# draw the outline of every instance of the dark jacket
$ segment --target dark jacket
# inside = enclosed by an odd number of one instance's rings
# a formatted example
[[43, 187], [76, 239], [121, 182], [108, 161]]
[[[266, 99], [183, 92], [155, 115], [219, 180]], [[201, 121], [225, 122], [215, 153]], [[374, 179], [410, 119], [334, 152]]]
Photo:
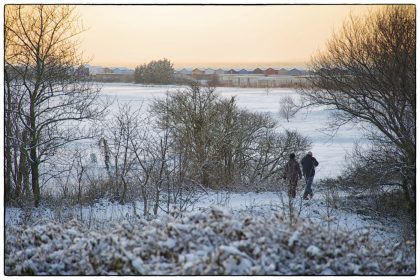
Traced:
[[307, 177], [313, 177], [315, 174], [315, 167], [319, 165], [318, 161], [313, 157], [311, 155], [307, 154], [304, 158], [302, 158], [301, 162], [304, 176]]
[[284, 177], [286, 177], [289, 183], [293, 185], [296, 185], [299, 178], [300, 179], [302, 177], [302, 173], [298, 161], [297, 163], [296, 159], [290, 159], [287, 163], [285, 167]]

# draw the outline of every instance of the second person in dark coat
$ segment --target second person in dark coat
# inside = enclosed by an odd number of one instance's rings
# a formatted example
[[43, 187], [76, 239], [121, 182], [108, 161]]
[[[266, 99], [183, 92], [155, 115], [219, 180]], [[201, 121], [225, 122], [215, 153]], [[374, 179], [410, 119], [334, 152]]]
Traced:
[[310, 150], [307, 154], [301, 161], [302, 168], [306, 183], [305, 191], [303, 197], [305, 200], [309, 199], [308, 196], [313, 197], [313, 192], [311, 187], [315, 174], [315, 167], [319, 165], [318, 161], [312, 156], [312, 152]]

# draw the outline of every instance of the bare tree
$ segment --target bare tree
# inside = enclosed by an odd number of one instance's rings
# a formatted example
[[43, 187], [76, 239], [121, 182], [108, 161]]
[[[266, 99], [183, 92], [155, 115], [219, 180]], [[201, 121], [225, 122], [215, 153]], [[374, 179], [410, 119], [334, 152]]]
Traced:
[[318, 54], [312, 61], [312, 74], [309, 79], [310, 89], [301, 89], [309, 105], [320, 105], [335, 109], [331, 124], [334, 129], [350, 122], [364, 124], [370, 139], [384, 151], [393, 151], [393, 155], [389, 158], [399, 170], [399, 179], [411, 205], [415, 207], [416, 127], [416, 18], [414, 5], [392, 5], [373, 11], [366, 18], [352, 17], [344, 24], [340, 33], [335, 34], [328, 44], [325, 52]]
[[91, 129], [85, 121], [95, 119], [103, 113], [105, 107], [98, 95], [99, 91], [87, 78], [81, 70], [84, 63], [82, 56], [78, 51], [76, 37], [83, 30], [73, 7], [66, 5], [7, 5], [5, 9], [5, 62], [6, 96], [6, 100], [10, 100], [9, 95], [15, 96], [16, 100], [12, 107], [10, 103], [5, 114], [14, 114], [18, 118], [13, 120], [6, 118], [6, 128], [10, 127], [13, 122], [18, 122], [18, 127], [23, 130], [23, 134], [5, 135], [8, 140], [12, 139], [21, 145], [23, 154], [27, 159], [30, 168], [31, 184], [35, 205], [39, 205], [41, 197], [40, 186], [40, 166], [61, 147], [71, 142], [91, 136]]
[[298, 106], [297, 105], [291, 96], [288, 95], [281, 98], [279, 102], [280, 104], [279, 113], [282, 118], [285, 118], [289, 123], [289, 119], [294, 117], [298, 110]]
[[[140, 184], [141, 188], [148, 183], [148, 175], [147, 168], [143, 166], [148, 159], [144, 157], [145, 151], [145, 143], [147, 135], [147, 128], [145, 124], [145, 118], [142, 116], [141, 107], [134, 109], [127, 103], [118, 104], [118, 111], [103, 121], [104, 132], [100, 141], [100, 146], [103, 151], [105, 162], [105, 166], [111, 182], [113, 197], [119, 200], [120, 203], [125, 203], [129, 189], [133, 184], [134, 177], [140, 178]], [[145, 172], [146, 176], [139, 168]]]
[[273, 131], [272, 129], [267, 129], [264, 136], [256, 138], [253, 145], [246, 150], [245, 154], [248, 161], [243, 171], [246, 179], [245, 182], [254, 184], [258, 182], [275, 182], [282, 173], [290, 153], [294, 153], [298, 156], [304, 153], [304, 151], [310, 148], [310, 141], [305, 137], [301, 135], [296, 131], [291, 131], [287, 130], [281, 133]]
[[265, 181], [276, 174], [282, 166], [284, 158], [291, 152], [298, 153], [309, 147], [309, 140], [295, 132], [276, 133], [276, 121], [267, 114], [255, 113], [237, 107], [235, 98], [223, 99], [216, 95], [213, 88], [202, 88], [195, 84], [187, 89], [181, 90], [168, 96], [165, 100], [161, 99], [155, 100], [151, 108], [151, 113], [156, 117], [160, 128], [169, 127], [169, 137], [172, 143], [170, 153], [181, 155], [187, 171], [186, 177], [206, 187], [227, 186], [237, 183], [254, 183], [260, 181]]
[[158, 124], [161, 128], [168, 127], [174, 128], [171, 131], [172, 137], [176, 143], [174, 143], [178, 151], [185, 151], [185, 154], [191, 161], [190, 165], [195, 166], [192, 170], [197, 171], [197, 176], [202, 184], [207, 186], [209, 183], [208, 164], [210, 159], [208, 151], [211, 144], [211, 131], [214, 124], [213, 120], [218, 112], [215, 109], [217, 97], [213, 88], [202, 88], [197, 84], [193, 84], [185, 90], [180, 90], [175, 93], [168, 96], [166, 100], [161, 99], [155, 100], [152, 106], [152, 112], [158, 119]]
[[268, 96], [272, 90], [272, 88], [267, 84], [264, 89], [265, 94]]

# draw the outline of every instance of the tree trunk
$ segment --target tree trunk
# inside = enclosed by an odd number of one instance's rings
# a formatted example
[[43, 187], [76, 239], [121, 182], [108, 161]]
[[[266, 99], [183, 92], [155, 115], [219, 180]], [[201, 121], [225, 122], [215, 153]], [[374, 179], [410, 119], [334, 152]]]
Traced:
[[38, 207], [40, 203], [41, 197], [40, 193], [39, 176], [39, 163], [38, 163], [36, 147], [35, 148], [33, 143], [30, 151], [31, 165], [30, 163], [31, 169], [31, 181], [35, 207]]
[[[12, 147], [10, 137], [12, 137], [12, 122], [10, 110], [12, 109], [11, 92], [9, 86], [9, 79], [7, 71], [5, 71], [5, 92], [7, 96], [7, 102], [5, 116], [6, 117], [5, 122], [5, 133], [6, 133], [4, 149], [6, 165], [5, 163], [5, 183], [4, 181], [5, 187], [5, 200], [6, 202], [10, 201], [12, 194], [12, 172], [13, 168], [12, 163]], [[15, 187], [18, 188], [18, 186]]]
[[[12, 151], [10, 143], [10, 140], [8, 140], [8, 137], [5, 137], [5, 145], [4, 149], [6, 165], [5, 163], [5, 176], [4, 180], [5, 188], [5, 201], [7, 202], [11, 200], [12, 192], [12, 154], [11, 156]], [[16, 191], [17, 198], [18, 198], [19, 193]], [[16, 189], [16, 190], [20, 187], [16, 186], [15, 185]], [[9, 126], [9, 124], [6, 125]], [[7, 131], [6, 134], [8, 133]]]
[[162, 184], [159, 184], [156, 189], [156, 194], [154, 208], [153, 212], [155, 214], [153, 215], [157, 215], [158, 209], [160, 198], [160, 185]]
[[80, 173], [78, 175], [78, 201], [80, 212], [80, 220], [83, 221], [83, 215], [82, 198], [82, 179], [84, 172], [84, 168], [82, 165]]
[[141, 187], [141, 191], [143, 199], [143, 215], [146, 217], [148, 217], [148, 199], [145, 187], [146, 187], [145, 183], [144, 186], [142, 183]]
[[[12, 166], [10, 160], [11, 162], [11, 158], [10, 151], [6, 151], [9, 148], [5, 148], [5, 156], [6, 160], [5, 175], [5, 183], [4, 181], [5, 187], [5, 201], [8, 202], [12, 199], [12, 182], [11, 177], [12, 179], [11, 172], [12, 174], [11, 168]], [[15, 198], [18, 198], [19, 193], [17, 192], [14, 193], [17, 195]], [[18, 189], [18, 186], [16, 186], [16, 189]]]
[[125, 203], [125, 199], [127, 190], [127, 183], [124, 177], [124, 174], [120, 174], [121, 180], [123, 184], [123, 189], [122, 194], [120, 198], [120, 204], [124, 204]]
[[158, 207], [159, 207], [160, 195], [161, 188], [163, 181], [163, 174], [165, 166], [167, 147], [168, 149], [168, 136], [167, 131], [165, 131], [165, 135], [163, 139], [160, 139], [160, 144], [161, 156], [160, 161], [161, 159], [161, 164], [159, 172], [158, 182], [156, 185], [156, 193], [154, 209], [154, 215], [157, 215]]
[[[19, 151], [15, 150], [15, 154], [19, 154], [19, 161], [16, 166], [17, 177], [16, 180], [16, 187], [15, 194], [16, 198], [19, 198], [20, 194], [25, 192], [25, 190], [27, 195], [27, 191], [29, 184], [28, 179], [29, 181], [28, 159], [27, 153], [25, 150], [24, 144], [20, 144], [22, 145], [19, 145]], [[27, 132], [25, 129], [22, 133], [22, 141], [23, 143], [27, 143]]]
[[409, 181], [405, 178], [402, 183], [402, 187], [404, 194], [405, 199], [407, 204], [411, 210], [416, 209], [412, 207], [415, 207], [415, 197], [413, 200], [412, 195], [411, 193], [410, 195], [411, 189], [412, 187], [410, 186]]
[[17, 182], [16, 186], [15, 193], [16, 198], [20, 198], [19, 197], [22, 189], [23, 192], [23, 183], [25, 179], [25, 175], [27, 178], [29, 172], [27, 172], [27, 166], [26, 155], [24, 154], [23, 147], [20, 148], [19, 158], [19, 162], [17, 166]]
[[37, 151], [37, 146], [38, 142], [37, 135], [36, 120], [35, 107], [35, 103], [36, 89], [33, 95], [31, 95], [30, 110], [30, 155], [31, 178], [31, 182], [34, 200], [35, 207], [39, 206], [41, 198], [40, 192], [39, 177], [39, 161]]

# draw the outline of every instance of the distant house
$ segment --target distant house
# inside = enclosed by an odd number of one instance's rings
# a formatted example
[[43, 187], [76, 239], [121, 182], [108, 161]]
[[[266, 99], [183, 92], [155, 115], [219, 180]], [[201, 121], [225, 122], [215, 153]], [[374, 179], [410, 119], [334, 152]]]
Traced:
[[215, 70], [210, 68], [208, 68], [204, 70], [204, 74], [207, 75], [211, 75], [215, 74]]
[[238, 70], [237, 72], [235, 69], [231, 69], [227, 71], [227, 74], [238, 74]]
[[107, 67], [104, 69], [104, 73], [107, 74], [112, 74], [113, 73], [112, 69], [111, 69]]
[[215, 69], [215, 74], [219, 75], [224, 74], [225, 74], [226, 71], [220, 68], [216, 70]]
[[197, 68], [196, 67], [193, 71], [192, 69], [192, 75], [195, 76], [199, 76], [204, 74], [204, 71]]
[[249, 74], [249, 71], [245, 69], [241, 69], [238, 73], [239, 74]]
[[295, 76], [302, 75], [303, 72], [302, 71], [295, 68], [294, 68], [288, 71], [289, 76], [290, 75]]
[[238, 87], [254, 87], [258, 88], [275, 87], [291, 87], [296, 86], [300, 84], [306, 84], [307, 80], [303, 77], [296, 76], [282, 75], [283, 76], [277, 75], [267, 76], [259, 74], [254, 74], [242, 75], [238, 74], [234, 75], [230, 74], [222, 74], [217, 77], [219, 82], [221, 86]]
[[133, 74], [134, 72], [134, 70], [126, 68], [113, 68], [112, 71], [113, 74], [128, 75]]
[[180, 70], [179, 69], [178, 73], [184, 75], [192, 75], [192, 70], [190, 69], [184, 68]]
[[253, 74], [264, 74], [264, 71], [262, 69], [258, 68], [257, 68], [253, 70], [252, 73]]
[[88, 66], [89, 70], [89, 74], [91, 75], [102, 74], [104, 73], [104, 69], [103, 67], [95, 66], [89, 66], [91, 65]]
[[276, 70], [272, 68], [269, 68], [265, 70], [264, 73], [264, 74], [268, 76], [269, 75], [276, 75], [278, 74], [278, 70]]
[[124, 74], [122, 73], [123, 71], [123, 70], [119, 68], [113, 68], [111, 69], [113, 74]]
[[286, 69], [284, 68], [280, 68], [282, 69], [278, 70], [278, 75], [288, 75], [289, 73], [287, 72], [290, 72]]

